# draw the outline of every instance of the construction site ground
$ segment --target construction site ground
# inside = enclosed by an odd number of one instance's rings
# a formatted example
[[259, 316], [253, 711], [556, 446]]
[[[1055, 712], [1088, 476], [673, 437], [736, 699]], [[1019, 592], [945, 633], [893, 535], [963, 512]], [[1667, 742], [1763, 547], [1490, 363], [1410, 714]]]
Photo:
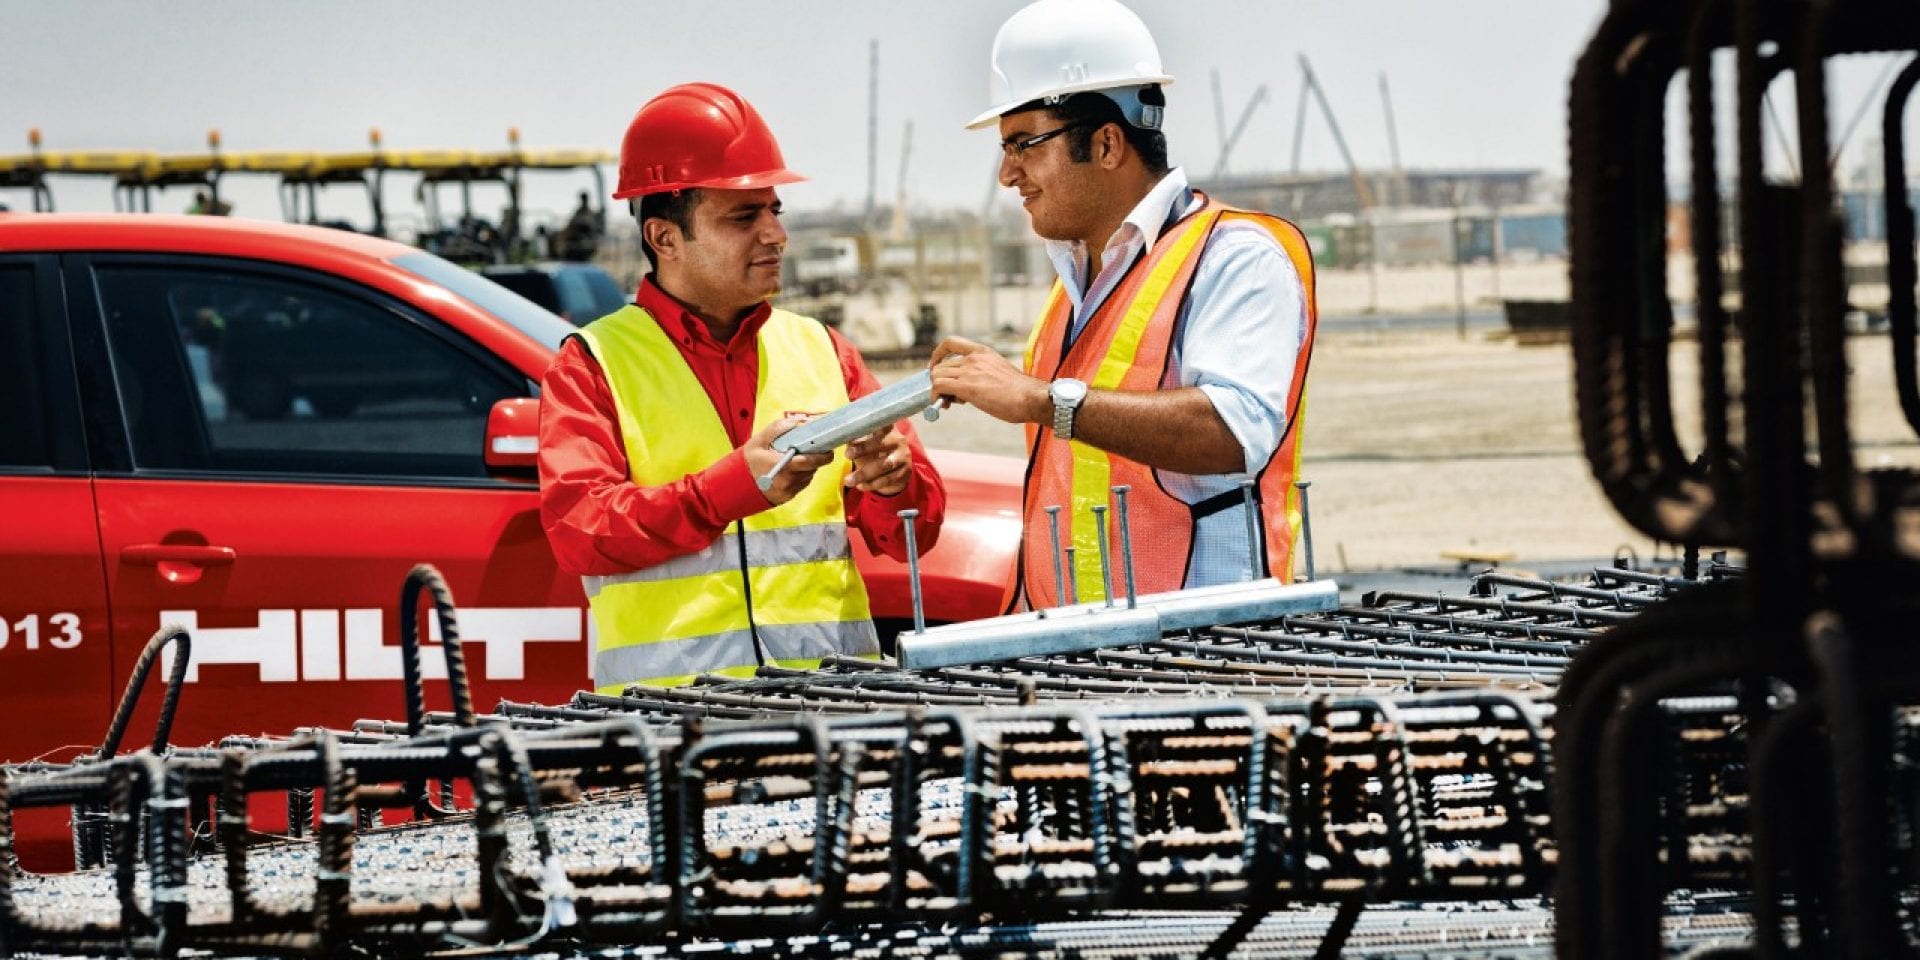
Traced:
[[[1311, 520], [1319, 575], [1460, 565], [1450, 552], [1513, 555], [1501, 565], [1524, 569], [1610, 557], [1627, 548], [1642, 562], [1676, 552], [1671, 545], [1657, 545], [1622, 522], [1590, 475], [1576, 426], [1571, 352], [1566, 344], [1520, 346], [1499, 331], [1471, 328], [1465, 338], [1428, 328], [1401, 330], [1387, 317], [1376, 327], [1358, 331], [1343, 323], [1324, 323], [1310, 371], [1302, 477], [1310, 481]], [[1856, 444], [1877, 463], [1920, 464], [1920, 445], [1889, 398], [1895, 396], [1888, 337], [1856, 336], [1850, 346], [1853, 397], [1876, 399], [1873, 406], [1852, 405]], [[955, 409], [936, 422], [914, 421], [929, 445], [1021, 457], [1022, 432], [971, 409]], [[1690, 341], [1674, 345], [1676, 424], [1690, 452], [1698, 450], [1697, 354]], [[1728, 359], [1736, 386], [1739, 357]]]

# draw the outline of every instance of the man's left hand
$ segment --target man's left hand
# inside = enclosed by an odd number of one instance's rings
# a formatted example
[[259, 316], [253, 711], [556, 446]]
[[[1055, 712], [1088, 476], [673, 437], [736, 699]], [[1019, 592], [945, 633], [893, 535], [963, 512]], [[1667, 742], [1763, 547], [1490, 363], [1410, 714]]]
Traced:
[[905, 435], [895, 426], [891, 425], [849, 443], [845, 448], [852, 467], [844, 481], [844, 486], [889, 497], [899, 494], [906, 488], [912, 470], [912, 452]]

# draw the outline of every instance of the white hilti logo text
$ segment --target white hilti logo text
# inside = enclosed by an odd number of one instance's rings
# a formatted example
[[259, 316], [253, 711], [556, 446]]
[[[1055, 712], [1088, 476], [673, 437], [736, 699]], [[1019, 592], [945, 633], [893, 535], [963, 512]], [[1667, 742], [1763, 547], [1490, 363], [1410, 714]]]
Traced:
[[[383, 612], [377, 609], [260, 610], [256, 627], [200, 628], [197, 611], [161, 611], [161, 625], [178, 624], [190, 633], [192, 653], [184, 679], [196, 682], [201, 665], [240, 664], [257, 666], [262, 683], [309, 681], [402, 679], [401, 647], [385, 642]], [[525, 649], [533, 643], [580, 643], [583, 632], [583, 609], [564, 608], [462, 608], [458, 615], [461, 639], [466, 644], [479, 644], [484, 651], [477, 676], [490, 680], [525, 680]], [[444, 656], [437, 649], [424, 649], [419, 662], [423, 679], [445, 678]], [[440, 632], [436, 616], [424, 615], [428, 643], [437, 645]], [[175, 647], [169, 645], [163, 653], [163, 673], [171, 670]], [[471, 651], [466, 656], [471, 669], [476, 659]]]

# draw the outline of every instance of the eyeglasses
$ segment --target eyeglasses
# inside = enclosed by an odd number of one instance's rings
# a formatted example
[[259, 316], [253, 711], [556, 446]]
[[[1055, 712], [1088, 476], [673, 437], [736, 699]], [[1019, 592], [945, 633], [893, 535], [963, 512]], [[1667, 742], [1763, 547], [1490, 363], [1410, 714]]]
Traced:
[[1050, 131], [1023, 137], [1016, 136], [1001, 141], [1000, 145], [1005, 159], [1023, 159], [1026, 152], [1073, 129], [1084, 127], [1087, 123], [1071, 123]]

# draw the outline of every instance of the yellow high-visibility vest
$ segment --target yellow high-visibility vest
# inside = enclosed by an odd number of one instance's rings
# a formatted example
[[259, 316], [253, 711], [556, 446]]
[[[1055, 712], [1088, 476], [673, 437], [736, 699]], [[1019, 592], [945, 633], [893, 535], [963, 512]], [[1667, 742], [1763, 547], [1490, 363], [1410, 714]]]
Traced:
[[[583, 577], [597, 633], [592, 670], [597, 691], [616, 694], [628, 684], [678, 685], [706, 672], [749, 677], [761, 663], [810, 670], [826, 655], [872, 656], [880, 652], [864, 584], [851, 556], [841, 487], [849, 462], [840, 454], [794, 499], [733, 524], [708, 547], [629, 574]], [[667, 334], [645, 310], [631, 304], [577, 333], [599, 362], [613, 395], [633, 482], [656, 487], [702, 470], [729, 454], [734, 446], [713, 403]], [[776, 309], [758, 332], [759, 376], [753, 425], [755, 432], [791, 411], [821, 412], [836, 409], [849, 401], [836, 351], [825, 328], [811, 319]]]

